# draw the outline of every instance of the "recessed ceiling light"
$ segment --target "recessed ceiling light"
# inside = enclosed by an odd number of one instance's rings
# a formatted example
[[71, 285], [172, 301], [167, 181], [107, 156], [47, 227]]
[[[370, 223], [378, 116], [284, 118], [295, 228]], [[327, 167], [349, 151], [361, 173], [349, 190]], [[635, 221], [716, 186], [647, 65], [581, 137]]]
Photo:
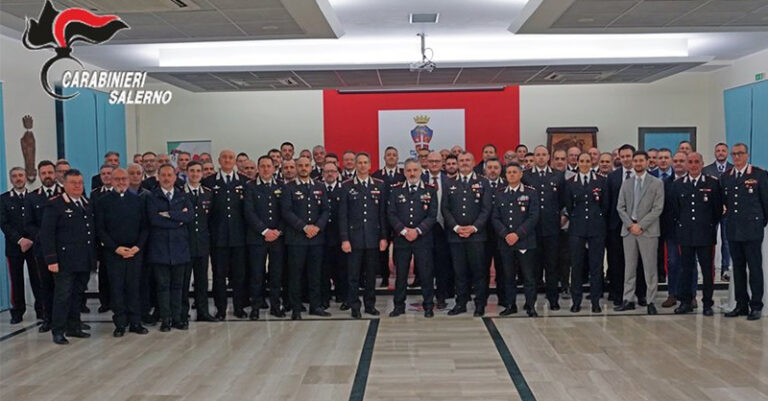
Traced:
[[439, 13], [410, 13], [410, 24], [421, 23], [437, 23], [438, 21]]
[[582, 23], [594, 22], [594, 19], [592, 18], [581, 18], [577, 20], [577, 22]]

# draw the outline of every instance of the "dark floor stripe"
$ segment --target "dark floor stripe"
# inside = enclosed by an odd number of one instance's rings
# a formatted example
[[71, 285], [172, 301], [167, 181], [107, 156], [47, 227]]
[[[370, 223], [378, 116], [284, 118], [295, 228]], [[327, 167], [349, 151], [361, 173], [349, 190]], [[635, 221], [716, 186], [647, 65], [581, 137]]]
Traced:
[[349, 399], [351, 401], [363, 401], [365, 393], [374, 346], [380, 321], [375, 319], [370, 321], [368, 329], [361, 353], [355, 377]]
[[537, 401], [526, 381], [523, 375], [496, 326], [492, 319], [484, 316], [483, 321], [494, 343], [507, 370], [509, 375], [513, 382], [522, 400], [523, 401]]
[[0, 342], [2, 342], [12, 338], [29, 330], [40, 325], [42, 323], [40, 322], [36, 322], [36, 323], [26, 326], [8, 334], [4, 335], [0, 338]]

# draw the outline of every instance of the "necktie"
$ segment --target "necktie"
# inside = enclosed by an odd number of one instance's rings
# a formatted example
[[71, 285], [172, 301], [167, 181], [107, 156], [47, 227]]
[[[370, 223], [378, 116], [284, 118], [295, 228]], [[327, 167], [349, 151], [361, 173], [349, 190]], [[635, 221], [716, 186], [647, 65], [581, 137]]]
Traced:
[[587, 184], [587, 179], [585, 175], [583, 175], [582, 178], [582, 182], [583, 186], [586, 186]]
[[736, 176], [736, 178], [737, 180], [741, 178], [742, 173], [739, 171], [737, 171]]
[[50, 189], [47, 189], [46, 192], [46, 194], [48, 198], [52, 197], [53, 193], [54, 192]]
[[411, 194], [414, 193], [416, 188], [415, 185], [410, 185], [409, 187], [409, 191]]
[[193, 189], [193, 193], [194, 197], [198, 197], [198, 189]]
[[697, 186], [698, 179], [694, 179], [693, 182], [693, 184], [694, 188], [698, 187]]
[[23, 193], [22, 192], [19, 196], [22, 201], [24, 200], [25, 194]]
[[172, 199], [172, 192], [167, 192], [166, 195], [167, 198], [170, 202]]
[[631, 216], [633, 220], [637, 220], [637, 210], [640, 200], [640, 194], [642, 186], [642, 180], [636, 178], [633, 199], [632, 215]]
[[435, 187], [438, 192], [440, 189], [438, 179], [438, 177], [434, 176], [436, 177], [432, 177], [432, 183]]
[[330, 185], [327, 186], [327, 191], [330, 192], [332, 191], [332, 186]]
[[468, 180], [468, 178], [466, 177], [462, 177], [462, 182], [463, 184], [467, 184]]
[[630, 178], [631, 173], [632, 172], [628, 170], [628, 171], [625, 172], [625, 180], [629, 178]]
[[231, 179], [229, 175], [225, 175], [225, 184], [229, 184], [230, 183]]
[[544, 171], [540, 170], [539, 173], [539, 177], [544, 177]]
[[720, 173], [724, 172], [725, 168], [725, 165], [720, 165], [719, 164], [718, 169]]
[[394, 178], [394, 172], [390, 171], [389, 173], [389, 177], [392, 178]]
[[668, 176], [668, 173], [664, 172], [663, 174], [662, 172], [662, 179], [664, 179], [668, 178], [669, 174]]
[[82, 208], [82, 206], [80, 202], [80, 200], [75, 200], [74, 203], [76, 207], [81, 208]]
[[491, 183], [492, 189], [494, 189], [495, 190], [497, 186], [497, 184], [498, 183], [495, 182]]

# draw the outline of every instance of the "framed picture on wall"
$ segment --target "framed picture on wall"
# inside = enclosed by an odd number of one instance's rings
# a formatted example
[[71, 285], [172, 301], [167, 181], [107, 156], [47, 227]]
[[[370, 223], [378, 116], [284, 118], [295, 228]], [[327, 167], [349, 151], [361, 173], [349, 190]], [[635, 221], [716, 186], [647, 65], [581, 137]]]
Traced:
[[655, 149], [666, 148], [670, 149], [674, 155], [681, 141], [686, 141], [690, 142], [692, 149], [696, 151], [696, 127], [638, 127], [638, 149], [645, 150], [655, 148]]
[[598, 132], [598, 127], [549, 127], [547, 130], [547, 147], [552, 155], [555, 150], [567, 150], [572, 147], [576, 146], [583, 151], [587, 151], [592, 147], [597, 147], [596, 133]]

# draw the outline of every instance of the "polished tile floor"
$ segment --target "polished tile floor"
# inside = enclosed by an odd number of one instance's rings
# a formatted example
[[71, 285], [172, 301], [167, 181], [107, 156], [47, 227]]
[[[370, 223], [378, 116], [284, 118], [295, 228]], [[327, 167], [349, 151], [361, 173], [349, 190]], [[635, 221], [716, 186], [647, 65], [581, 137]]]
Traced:
[[[562, 311], [550, 312], [539, 297], [539, 319], [529, 319], [522, 312], [509, 318], [498, 318], [493, 296], [485, 319], [472, 318], [471, 313], [451, 318], [442, 311], [429, 321], [413, 306], [404, 317], [388, 318], [392, 298], [380, 296], [377, 302], [383, 316], [379, 319], [355, 321], [333, 304], [331, 319], [316, 318], [295, 322], [275, 318], [254, 322], [233, 319], [220, 323], [192, 323], [189, 332], [160, 333], [154, 326], [146, 337], [130, 334], [118, 339], [112, 337], [111, 313], [85, 315], [83, 319], [93, 326], [91, 339], [72, 339], [69, 346], [54, 346], [48, 333], [40, 335], [29, 311], [24, 322], [10, 327], [8, 312], [0, 313], [0, 400], [131, 400], [388, 400], [399, 401], [422, 400], [718, 400], [768, 400], [768, 320], [725, 319], [719, 312], [711, 319], [700, 315], [673, 316], [670, 309], [660, 309], [660, 316], [646, 316], [643, 309], [621, 315], [605, 307], [603, 314], [569, 313], [569, 301], [561, 301]], [[99, 301], [91, 300], [89, 305], [94, 312]], [[716, 297], [727, 297], [726, 291], [717, 291]], [[663, 292], [656, 301], [657, 305], [667, 296]]]

